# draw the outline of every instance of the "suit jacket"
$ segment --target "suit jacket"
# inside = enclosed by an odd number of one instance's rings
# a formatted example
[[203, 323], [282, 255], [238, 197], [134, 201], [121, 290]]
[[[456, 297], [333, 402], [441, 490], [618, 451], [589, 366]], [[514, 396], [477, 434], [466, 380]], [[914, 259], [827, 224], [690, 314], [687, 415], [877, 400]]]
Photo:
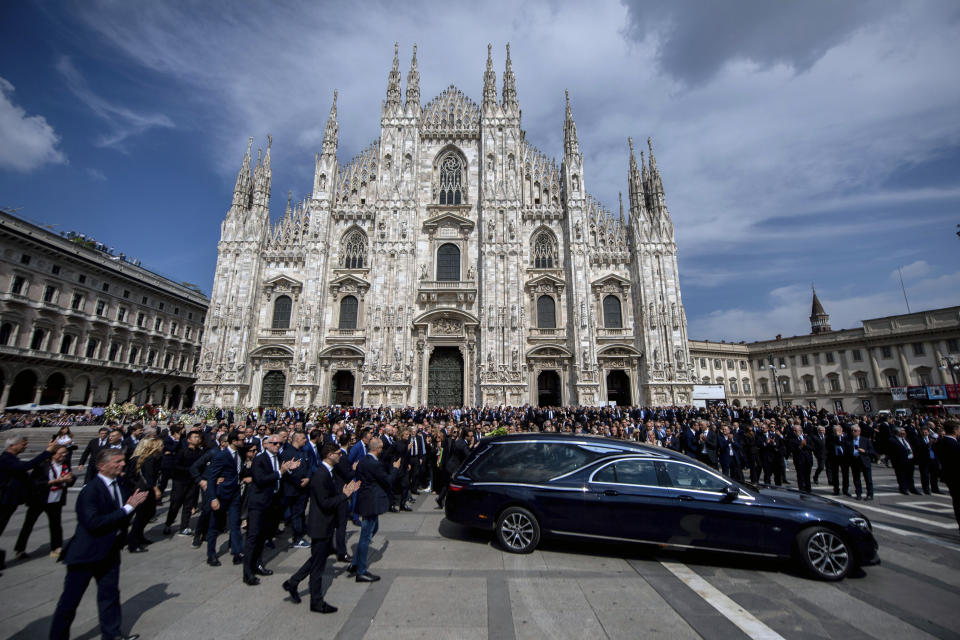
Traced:
[[[68, 543], [63, 555], [63, 561], [68, 565], [86, 563], [98, 563], [112, 558], [114, 562], [119, 562], [119, 550], [123, 547], [130, 518], [101, 480], [96, 475], [91, 482], [84, 485], [78, 496], [76, 507], [78, 519], [76, 531], [72, 539]], [[119, 482], [121, 499], [125, 502], [129, 495]]]
[[[217, 499], [231, 500], [239, 496], [240, 490], [239, 474], [235, 460], [228, 447], [222, 450], [216, 450], [212, 455], [204, 476], [208, 483], [208, 496], [210, 500]], [[220, 477], [224, 480], [218, 484], [217, 481]], [[238, 450], [236, 456], [240, 455]], [[241, 467], [243, 462], [241, 459]]]
[[355, 513], [362, 517], [371, 517], [376, 516], [387, 511], [389, 507], [389, 496], [393, 482], [397, 475], [397, 469], [391, 468], [389, 473], [385, 470], [380, 462], [375, 456], [369, 454], [360, 460], [356, 470], [356, 476], [362, 483], [357, 493]]
[[[278, 494], [278, 487], [282, 476], [273, 469], [269, 453], [261, 453], [254, 458], [252, 466], [252, 481], [248, 487], [248, 510], [258, 509], [263, 510], [269, 508]], [[277, 465], [282, 464], [282, 458], [278, 456]]]
[[281, 487], [284, 496], [289, 497], [293, 497], [302, 493], [306, 494], [309, 489], [300, 486], [303, 479], [311, 478], [311, 464], [310, 455], [312, 452], [308, 443], [299, 450], [292, 446], [287, 451], [285, 455], [279, 457], [279, 462], [284, 462], [290, 460], [300, 460], [300, 466], [283, 475]]
[[721, 437], [718, 447], [718, 456], [721, 466], [725, 467], [732, 466], [739, 468], [743, 468], [744, 457], [742, 448], [739, 442], [735, 438], [731, 441]]
[[4, 451], [0, 455], [0, 505], [9, 507], [23, 504], [30, 498], [33, 487], [29, 474], [32, 470], [41, 465], [53, 455], [49, 451], [44, 451], [29, 461], [23, 461], [11, 453]]
[[949, 436], [941, 436], [934, 445], [934, 451], [940, 464], [941, 472], [941, 477], [952, 493], [960, 490], [960, 444], [957, 439]]
[[801, 439], [795, 434], [791, 434], [785, 438], [787, 449], [793, 459], [795, 464], [801, 466], [811, 466], [813, 463], [813, 451], [811, 442], [809, 437], [804, 433], [804, 440], [801, 444]]
[[[95, 467], [96, 456], [101, 447], [99, 438], [92, 438], [87, 444], [79, 460], [79, 466], [85, 466], [89, 460], [91, 466]], [[106, 443], [106, 439], [104, 439], [104, 446]]]
[[457, 439], [452, 442], [444, 456], [444, 468], [447, 473], [453, 476], [470, 453], [466, 440], [462, 439]]
[[340, 459], [334, 467], [334, 480], [338, 490], [342, 490], [342, 487], [353, 479], [354, 475], [354, 471], [347, 455], [341, 454]]
[[[911, 445], [910, 449], [903, 445], [897, 437], [892, 437], [889, 441], [887, 449], [892, 463], [896, 466], [904, 465], [910, 463], [915, 463], [917, 458], [916, 454]], [[912, 455], [912, 459], [907, 457]]]
[[342, 486], [338, 486], [335, 469], [333, 476], [322, 463], [312, 477], [309, 484], [310, 496], [310, 506], [306, 526], [306, 532], [313, 539], [320, 539], [332, 537], [337, 525], [339, 507], [347, 502], [347, 498], [342, 491]]
[[847, 436], [844, 441], [844, 446], [847, 458], [850, 463], [855, 463], [858, 459], [865, 469], [870, 469], [872, 465], [871, 457], [874, 453], [874, 449], [871, 440], [865, 437], [861, 433], [859, 440], [859, 448], [864, 449], [864, 453], [854, 456], [853, 436]]

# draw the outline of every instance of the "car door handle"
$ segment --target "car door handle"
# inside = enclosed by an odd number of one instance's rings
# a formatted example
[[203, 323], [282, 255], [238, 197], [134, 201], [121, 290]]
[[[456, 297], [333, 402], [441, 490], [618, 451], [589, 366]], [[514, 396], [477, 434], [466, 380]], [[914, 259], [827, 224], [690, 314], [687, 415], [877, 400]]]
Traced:
[[610, 489], [603, 491], [603, 495], [608, 496], [617, 496], [621, 494], [618, 491]]
[[691, 496], [687, 495], [681, 495], [677, 496], [679, 500], [684, 501], [692, 501], [695, 499]]

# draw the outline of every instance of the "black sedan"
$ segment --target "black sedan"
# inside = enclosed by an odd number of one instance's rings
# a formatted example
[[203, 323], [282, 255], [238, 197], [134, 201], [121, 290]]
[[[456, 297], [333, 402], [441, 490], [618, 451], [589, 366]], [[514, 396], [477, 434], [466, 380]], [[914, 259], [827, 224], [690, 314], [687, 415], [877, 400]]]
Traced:
[[446, 518], [455, 523], [494, 531], [499, 544], [508, 552], [531, 553], [544, 535], [654, 544], [673, 548], [742, 553], [775, 558], [796, 558], [816, 579], [840, 580], [856, 567], [879, 562], [871, 524], [864, 515], [834, 501], [792, 491], [749, 487], [732, 481], [711, 468], [671, 450], [598, 437], [557, 434], [511, 434], [482, 440], [451, 480], [445, 507]]

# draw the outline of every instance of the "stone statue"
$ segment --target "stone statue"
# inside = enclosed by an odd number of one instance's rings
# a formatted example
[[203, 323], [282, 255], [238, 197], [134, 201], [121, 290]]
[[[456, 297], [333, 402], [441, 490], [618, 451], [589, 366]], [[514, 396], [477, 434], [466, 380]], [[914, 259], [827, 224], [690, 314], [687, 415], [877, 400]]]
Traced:
[[467, 273], [467, 280], [469, 281], [473, 281], [474, 279], [474, 270], [472, 265], [468, 266]]
[[419, 279], [421, 280], [425, 280], [427, 276], [427, 268], [426, 264], [421, 263], [420, 268], [420, 272]]

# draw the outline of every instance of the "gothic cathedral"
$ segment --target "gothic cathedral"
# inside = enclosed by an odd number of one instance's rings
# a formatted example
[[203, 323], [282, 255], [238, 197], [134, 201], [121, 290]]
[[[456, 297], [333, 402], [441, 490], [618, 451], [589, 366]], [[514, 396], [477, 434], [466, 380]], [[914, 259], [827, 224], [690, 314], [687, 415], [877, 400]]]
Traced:
[[453, 86], [422, 105], [415, 46], [403, 98], [396, 46], [382, 110], [381, 136], [347, 164], [339, 164], [336, 91], [316, 165], [311, 197], [291, 205], [276, 224], [270, 221], [271, 144], [252, 166], [249, 144], [222, 229], [210, 308], [207, 315], [197, 390], [200, 407], [362, 405], [580, 405], [689, 404], [692, 390], [692, 369], [679, 282], [674, 232], [653, 150], [638, 163], [630, 140], [628, 180], [629, 214], [614, 215], [589, 194], [569, 97], [565, 110], [563, 155], [559, 164], [525, 140], [508, 45], [500, 97], [489, 47], [480, 105]]

